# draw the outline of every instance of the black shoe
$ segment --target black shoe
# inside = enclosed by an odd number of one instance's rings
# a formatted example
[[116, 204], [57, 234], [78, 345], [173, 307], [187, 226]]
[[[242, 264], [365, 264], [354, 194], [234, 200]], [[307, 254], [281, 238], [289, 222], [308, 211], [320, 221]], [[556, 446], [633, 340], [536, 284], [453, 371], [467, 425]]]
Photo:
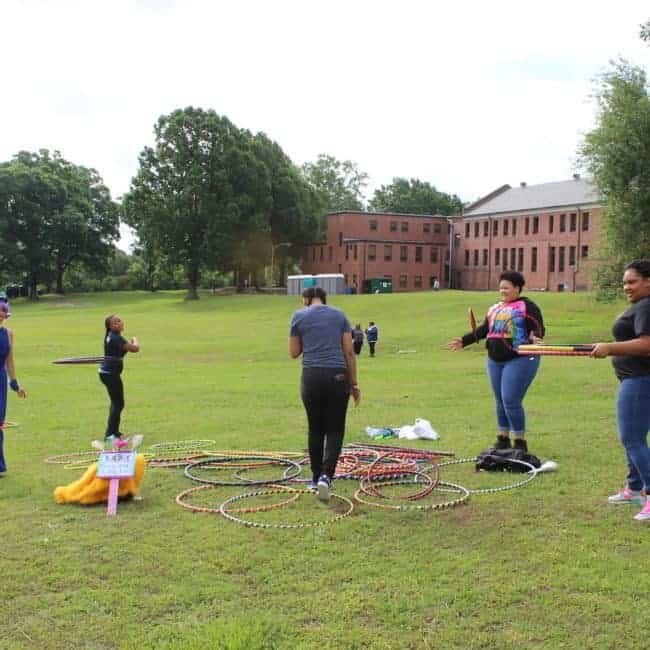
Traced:
[[494, 445], [496, 449], [511, 449], [511, 442], [510, 437], [504, 436], [498, 436], [495, 445]]
[[527, 441], [525, 439], [521, 438], [515, 438], [514, 443], [514, 447], [515, 449], [519, 449], [525, 453], [528, 453]]

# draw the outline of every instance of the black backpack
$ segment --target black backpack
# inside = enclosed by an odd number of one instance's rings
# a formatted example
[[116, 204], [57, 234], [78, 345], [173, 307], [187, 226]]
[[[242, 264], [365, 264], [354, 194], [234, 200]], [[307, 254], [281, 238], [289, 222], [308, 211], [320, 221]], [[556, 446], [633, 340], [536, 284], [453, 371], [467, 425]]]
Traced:
[[476, 471], [484, 470], [489, 471], [506, 471], [516, 473], [525, 473], [530, 471], [529, 467], [520, 463], [511, 461], [523, 461], [536, 468], [541, 467], [541, 462], [539, 458], [520, 449], [515, 448], [499, 449], [492, 447], [479, 454], [476, 458], [476, 462], [475, 467]]

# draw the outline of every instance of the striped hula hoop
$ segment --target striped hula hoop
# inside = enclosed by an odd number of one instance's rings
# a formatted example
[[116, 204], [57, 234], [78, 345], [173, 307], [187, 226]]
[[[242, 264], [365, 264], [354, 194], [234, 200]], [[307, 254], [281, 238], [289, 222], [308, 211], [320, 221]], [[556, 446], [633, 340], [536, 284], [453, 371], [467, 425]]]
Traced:
[[[470, 494], [485, 494], [501, 492], [521, 487], [531, 482], [536, 478], [538, 473], [535, 467], [531, 464], [524, 461], [513, 459], [507, 459], [511, 462], [515, 462], [529, 468], [528, 477], [522, 480], [505, 486], [494, 488], [472, 489], [468, 490]], [[466, 463], [476, 463], [478, 457], [472, 457], [443, 462], [440, 464], [440, 468], [448, 466]]]
[[[251, 455], [249, 456], [215, 457], [211, 457], [190, 463], [185, 468], [184, 473], [186, 477], [194, 481], [211, 485], [230, 486], [243, 486], [266, 485], [283, 483], [297, 477], [301, 472], [301, 466], [296, 462], [286, 458], [263, 456]], [[192, 472], [196, 469], [207, 466], [210, 467], [217, 467], [222, 464], [225, 469], [232, 461], [250, 461], [248, 460], [259, 461], [274, 461], [278, 464], [284, 464], [292, 467], [295, 473], [285, 472], [283, 476], [279, 478], [261, 480], [229, 481], [222, 481], [214, 479], [208, 479], [195, 476]]]
[[[467, 501], [470, 496], [470, 491], [466, 488], [460, 485], [453, 483], [444, 481], [440, 481], [436, 489], [440, 491], [449, 491], [461, 494], [458, 498], [446, 502], [430, 504], [415, 504], [401, 505], [385, 503], [378, 503], [365, 499], [361, 497], [362, 489], [360, 488], [355, 492], [354, 497], [358, 502], [366, 505], [383, 509], [402, 511], [415, 511], [438, 510], [445, 509], [459, 505]], [[385, 485], [398, 484], [405, 483], [401, 480], [386, 483]], [[406, 482], [410, 483], [412, 481], [408, 480]]]

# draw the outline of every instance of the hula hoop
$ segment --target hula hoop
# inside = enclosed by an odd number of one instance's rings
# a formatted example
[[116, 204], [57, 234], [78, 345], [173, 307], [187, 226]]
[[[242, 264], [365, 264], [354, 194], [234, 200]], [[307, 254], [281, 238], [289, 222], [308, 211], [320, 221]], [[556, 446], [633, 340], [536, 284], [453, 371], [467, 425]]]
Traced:
[[[191, 463], [185, 467], [184, 475], [194, 481], [211, 485], [230, 486], [243, 486], [279, 484], [290, 480], [298, 476], [301, 472], [301, 466], [296, 462], [292, 460], [278, 457], [258, 456], [249, 456], [219, 457], [213, 457]], [[272, 460], [277, 461], [277, 464], [284, 464], [293, 467], [295, 473], [291, 474], [285, 472], [281, 478], [258, 480], [234, 481], [223, 481], [198, 477], [192, 474], [193, 469], [205, 466], [215, 467], [223, 463], [225, 468], [230, 461], [242, 461], [243, 460]]]
[[[467, 501], [470, 496], [470, 492], [466, 487], [449, 482], [443, 481], [439, 481], [437, 488], [441, 491], [448, 491], [460, 493], [460, 497], [446, 502], [422, 505], [418, 504], [399, 505], [373, 502], [361, 497], [362, 489], [360, 488], [355, 492], [354, 497], [358, 502], [368, 506], [391, 510], [404, 511], [420, 511], [445, 509], [459, 505]], [[402, 480], [387, 482], [385, 485], [400, 484], [405, 483]]]
[[242, 499], [276, 493], [279, 489], [273, 489], [255, 492], [245, 493], [231, 497], [223, 502], [220, 507], [220, 513], [227, 519], [236, 523], [251, 527], [263, 528], [296, 529], [321, 526], [334, 523], [350, 515], [354, 509], [354, 503], [346, 497], [332, 493], [331, 498], [339, 500], [348, 506], [346, 511], [329, 519], [313, 522], [305, 522], [296, 524], [282, 523], [275, 524], [260, 522], [256, 522], [232, 515], [228, 505], [233, 502]]
[[170, 451], [202, 448], [210, 444], [214, 444], [215, 440], [184, 440], [186, 441], [165, 442], [153, 444], [149, 446], [149, 449], [160, 451]]
[[[533, 465], [524, 461], [513, 459], [508, 459], [508, 461], [517, 463], [529, 468], [529, 476], [521, 481], [516, 482], [505, 486], [494, 488], [472, 489], [468, 490], [470, 494], [484, 494], [500, 492], [521, 487], [534, 480], [537, 476], [537, 470]], [[440, 468], [447, 466], [466, 463], [474, 463], [477, 461], [477, 457], [466, 458], [449, 461], [444, 462], [440, 464]]]
[[121, 357], [107, 356], [91, 356], [89, 357], [79, 357], [63, 358], [52, 361], [53, 364], [64, 365], [70, 365], [93, 364], [107, 362], [123, 361]]
[[11, 428], [19, 426], [19, 424], [11, 421], [6, 420], [0, 425], [0, 429], [4, 430], [5, 429]]
[[[365, 494], [370, 497], [392, 500], [404, 500], [413, 501], [429, 495], [436, 487], [439, 482], [439, 476], [435, 479], [424, 473], [413, 471], [413, 480], [408, 480], [400, 481], [400, 484], [417, 484], [422, 478], [426, 478], [428, 483], [423, 489], [418, 492], [404, 496], [398, 496], [388, 497], [381, 493], [381, 488], [390, 485], [394, 485], [395, 481], [380, 481], [364, 479], [360, 479], [360, 490]], [[409, 473], [407, 472], [396, 478], [405, 478]]]
[[100, 452], [98, 451], [83, 451], [79, 452], [72, 452], [65, 454], [50, 456], [43, 461], [48, 464], [62, 464], [66, 465], [76, 463], [81, 463], [83, 462], [82, 458], [87, 459], [91, 462], [97, 458]]
[[[207, 485], [200, 486], [192, 487], [178, 494], [175, 500], [178, 505], [191, 511], [196, 512], [204, 512], [216, 514], [221, 514], [220, 507], [212, 508], [205, 506], [196, 506], [183, 500], [192, 493], [207, 490], [214, 490], [221, 486]], [[305, 491], [293, 489], [284, 485], [282, 490], [278, 489], [278, 492], [284, 491], [287, 492], [294, 492], [290, 498], [270, 505], [265, 505], [252, 508], [242, 508], [228, 509], [228, 512], [235, 513], [261, 512], [270, 510], [280, 508], [296, 501]]]

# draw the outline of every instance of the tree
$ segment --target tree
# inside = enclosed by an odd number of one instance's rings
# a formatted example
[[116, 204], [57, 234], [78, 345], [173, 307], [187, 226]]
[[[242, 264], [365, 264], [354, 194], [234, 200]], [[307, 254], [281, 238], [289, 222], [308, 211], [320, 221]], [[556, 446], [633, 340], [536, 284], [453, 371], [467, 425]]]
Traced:
[[324, 211], [329, 212], [364, 209], [364, 199], [363, 192], [368, 180], [368, 175], [360, 170], [355, 162], [347, 160], [341, 162], [332, 156], [321, 153], [315, 163], [307, 163], [302, 166], [302, 172], [305, 179], [320, 195]]
[[224, 264], [231, 250], [240, 239], [242, 231], [257, 224], [265, 208], [264, 201], [268, 196], [268, 179], [265, 168], [253, 155], [250, 136], [236, 127], [226, 118], [209, 111], [190, 107], [159, 118], [155, 127], [156, 143], [154, 148], [146, 147], [140, 155], [140, 168], [124, 201], [125, 220], [138, 233], [138, 238], [157, 248], [165, 256], [184, 266], [189, 285], [188, 298], [198, 299], [197, 289], [203, 267], [214, 269]]
[[587, 134], [580, 150], [582, 164], [592, 175], [602, 197], [604, 212], [602, 257], [609, 261], [600, 265], [595, 282], [602, 292], [607, 290], [614, 280], [619, 285], [622, 266], [625, 261], [638, 257], [648, 257], [650, 253], [650, 101], [645, 71], [625, 61], [619, 61], [601, 77], [596, 95], [599, 107], [596, 128]]
[[646, 23], [640, 26], [640, 35], [641, 39], [647, 42], [650, 42], [650, 21], [649, 19]]
[[374, 211], [381, 212], [393, 212], [409, 214], [434, 214], [449, 215], [460, 214], [462, 207], [462, 203], [458, 196], [440, 192], [428, 182], [424, 182], [417, 179], [394, 178], [390, 185], [382, 185], [380, 189], [375, 190], [374, 195], [368, 206]]
[[118, 222], [117, 209], [96, 171], [72, 164], [61, 157], [59, 153], [42, 150], [37, 153], [21, 152], [11, 161], [0, 165], [0, 238], [13, 246], [15, 264], [26, 274], [30, 298], [37, 299], [37, 284], [55, 279], [58, 292], [63, 292], [63, 272], [74, 260], [96, 269], [106, 264], [112, 254], [112, 241], [118, 237]]

